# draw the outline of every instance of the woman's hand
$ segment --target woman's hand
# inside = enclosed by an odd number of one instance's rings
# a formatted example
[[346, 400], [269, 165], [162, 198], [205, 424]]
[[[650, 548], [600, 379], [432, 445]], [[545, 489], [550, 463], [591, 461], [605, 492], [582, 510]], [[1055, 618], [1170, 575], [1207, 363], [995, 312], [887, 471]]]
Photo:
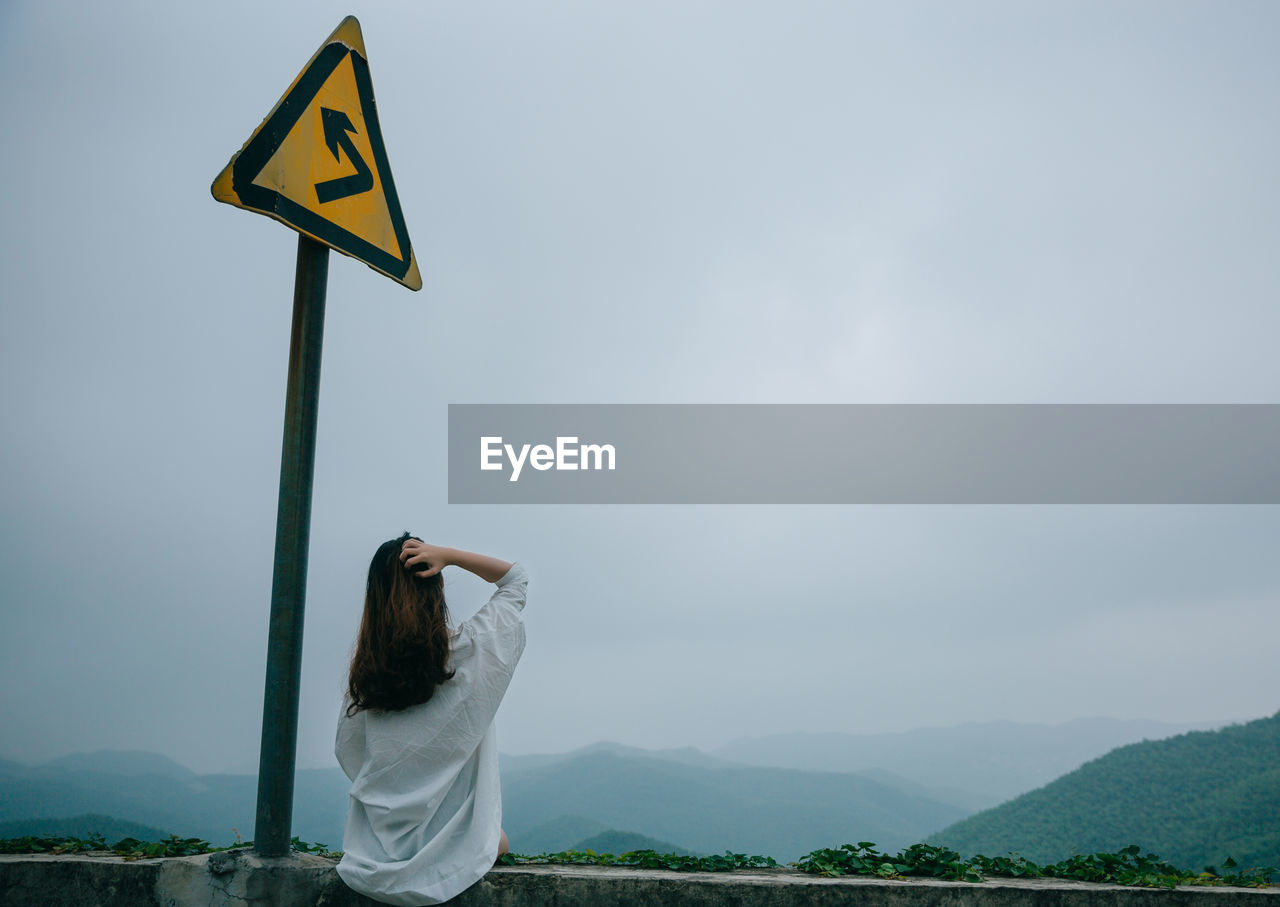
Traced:
[[404, 542], [400, 556], [402, 564], [416, 576], [426, 578], [436, 575], [446, 566], [453, 565], [473, 573], [487, 582], [498, 582], [514, 564], [497, 558], [457, 549], [435, 546], [410, 538]]
[[435, 575], [452, 562], [450, 558], [451, 549], [433, 545], [412, 538], [405, 541], [402, 547], [400, 558], [403, 565], [418, 577], [427, 578]]

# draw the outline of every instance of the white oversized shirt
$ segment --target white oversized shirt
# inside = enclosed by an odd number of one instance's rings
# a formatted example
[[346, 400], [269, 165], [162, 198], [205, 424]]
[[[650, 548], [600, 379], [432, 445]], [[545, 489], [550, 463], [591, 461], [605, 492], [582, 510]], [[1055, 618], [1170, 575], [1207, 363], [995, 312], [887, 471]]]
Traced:
[[346, 701], [338, 723], [335, 753], [352, 786], [338, 874], [349, 887], [378, 901], [400, 905], [437, 904], [455, 896], [483, 877], [496, 860], [501, 830], [501, 798], [494, 718], [526, 642], [521, 612], [526, 599], [527, 573], [515, 563], [501, 579], [486, 605], [454, 631], [450, 661], [455, 677], [439, 685], [428, 702], [399, 711], [362, 710], [347, 718]]

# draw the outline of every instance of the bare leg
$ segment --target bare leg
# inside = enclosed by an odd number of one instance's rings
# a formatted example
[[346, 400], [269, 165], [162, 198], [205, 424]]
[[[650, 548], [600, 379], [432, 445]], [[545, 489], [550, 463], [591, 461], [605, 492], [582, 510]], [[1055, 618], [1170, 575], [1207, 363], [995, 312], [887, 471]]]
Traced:
[[509, 853], [509, 842], [505, 830], [500, 830], [501, 833], [497, 856], [500, 857], [508, 853]]

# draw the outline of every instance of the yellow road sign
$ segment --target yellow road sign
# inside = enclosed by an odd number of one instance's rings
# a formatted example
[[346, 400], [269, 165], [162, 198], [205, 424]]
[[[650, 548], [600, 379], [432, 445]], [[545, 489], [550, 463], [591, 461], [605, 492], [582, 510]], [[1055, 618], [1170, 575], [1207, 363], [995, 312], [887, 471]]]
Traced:
[[211, 185], [216, 200], [268, 215], [338, 251], [355, 258], [412, 289], [421, 289], [422, 283], [398, 201], [378, 121], [366, 53], [358, 20], [348, 15], [315, 54], [271, 112]]

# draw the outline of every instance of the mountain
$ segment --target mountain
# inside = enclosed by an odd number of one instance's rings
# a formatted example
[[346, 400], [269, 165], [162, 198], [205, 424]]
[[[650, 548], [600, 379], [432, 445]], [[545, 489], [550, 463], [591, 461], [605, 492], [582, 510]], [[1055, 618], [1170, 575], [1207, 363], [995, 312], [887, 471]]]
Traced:
[[565, 815], [522, 832], [516, 837], [508, 836], [512, 851], [524, 855], [561, 852], [566, 850], [577, 851], [591, 850], [597, 853], [611, 853], [616, 855], [635, 850], [651, 849], [661, 853], [674, 853], [688, 856], [691, 852], [674, 844], [637, 833], [607, 828], [600, 822], [580, 816]]
[[509, 827], [508, 817], [504, 815], [504, 826], [507, 831], [511, 850], [516, 853], [530, 855], [579, 849], [577, 843], [610, 830], [603, 823], [577, 815], [562, 815], [529, 828], [523, 828], [514, 836]]
[[141, 841], [161, 841], [172, 833], [157, 828], [104, 815], [87, 814], [62, 818], [42, 818], [0, 822], [0, 839], [27, 837], [75, 837], [84, 839], [93, 834], [100, 834], [108, 844], [114, 844], [123, 839], [131, 837]]
[[990, 807], [1042, 785], [1119, 746], [1147, 739], [1161, 739], [1189, 731], [1222, 727], [1227, 721], [1192, 724], [1171, 724], [1157, 721], [1086, 718], [1055, 725], [1006, 722], [970, 723], [952, 727], [919, 729], [893, 734], [855, 735], [836, 733], [778, 735], [740, 739], [713, 750], [713, 755], [743, 763], [822, 771], [869, 772], [886, 769], [925, 788], [929, 796], [972, 810]]
[[930, 837], [930, 843], [947, 845], [965, 854], [982, 853], [992, 857], [1014, 851], [1036, 862], [1054, 862], [1076, 853], [1111, 852], [1133, 843], [1181, 867], [1196, 871], [1207, 865], [1220, 865], [1230, 855], [1243, 867], [1280, 866], [1280, 713], [1270, 717], [1211, 731], [1191, 732], [1165, 740], [1147, 741], [1118, 748], [1045, 786], [959, 822]]
[[[886, 773], [879, 778], [746, 766], [721, 760], [692, 749], [649, 751], [604, 742], [559, 756], [503, 757], [504, 824], [515, 852], [532, 853], [580, 848], [587, 840], [593, 850], [642, 847], [699, 853], [750, 852], [791, 859], [816, 848], [854, 840], [873, 840], [885, 847], [905, 846], [963, 817], [967, 811], [922, 795], [918, 787]], [[0, 763], [0, 821], [91, 814], [112, 816], [224, 845], [252, 837], [256, 807], [256, 779], [250, 775], [197, 775], [152, 753], [79, 754], [39, 766]], [[340, 847], [350, 784], [337, 768], [296, 772], [293, 832], [305, 840]], [[596, 837], [609, 834], [606, 847]]]
[[[792, 860], [816, 848], [869, 839], [886, 848], [905, 847], [966, 814], [964, 809], [906, 792], [877, 780], [848, 773], [824, 773], [717, 763], [702, 764], [605, 748], [513, 771], [503, 781], [504, 823], [514, 851], [561, 850], [575, 845], [581, 836], [553, 839], [546, 834], [549, 819], [585, 819], [607, 829], [625, 829], [701, 853], [742, 852]], [[574, 822], [566, 822], [567, 830], [577, 831]]]
[[[970, 804], [988, 805], [1044, 783], [1085, 761], [1083, 753], [1102, 754], [1112, 740], [1169, 735], [1171, 724], [1086, 719], [1055, 726], [994, 723], [918, 730], [896, 735], [793, 735], [736, 742], [709, 754], [690, 748], [649, 751], [613, 743], [598, 743], [564, 754], [502, 757], [505, 826], [514, 851], [528, 853], [568, 849], [609, 830], [643, 835], [695, 853], [750, 852], [789, 860], [815, 848], [868, 839], [887, 849], [909, 845], [975, 811]], [[0, 821], [89, 814], [113, 816], [224, 845], [253, 834], [257, 782], [253, 775], [199, 775], [153, 753], [102, 751], [65, 757], [38, 767], [0, 761]], [[339, 768], [297, 771], [293, 832], [308, 841], [340, 846], [349, 786]], [[809, 767], [840, 766], [840, 772], [743, 764], [767, 759]]]
[[607, 853], [617, 855], [639, 850], [652, 850], [658, 853], [686, 856], [694, 855], [689, 851], [667, 842], [636, 833], [611, 829], [578, 842], [571, 849], [577, 851], [590, 850], [598, 854]]
[[[94, 754], [78, 754], [34, 767], [6, 761], [0, 768], [0, 823], [43, 817], [65, 817], [89, 814], [118, 817], [187, 837], [200, 837], [220, 846], [234, 843], [238, 832], [245, 840], [252, 837], [256, 811], [256, 778], [251, 775], [197, 775], [157, 754], [102, 751]], [[324, 770], [300, 770], [296, 773], [293, 830], [302, 839], [337, 847], [342, 835], [349, 783], [340, 770], [336, 768]]]
[[44, 768], [60, 771], [84, 771], [129, 776], [161, 775], [182, 780], [192, 779], [196, 775], [191, 770], [162, 755], [146, 751], [99, 750], [94, 752], [71, 754], [45, 763]]
[[500, 756], [500, 766], [504, 777], [532, 769], [541, 768], [581, 756], [599, 753], [611, 753], [616, 755], [647, 758], [713, 768], [741, 766], [740, 762], [715, 757], [693, 747], [673, 748], [657, 750], [649, 750], [606, 741], [587, 745], [563, 754], [541, 754], [512, 756], [504, 754]]

